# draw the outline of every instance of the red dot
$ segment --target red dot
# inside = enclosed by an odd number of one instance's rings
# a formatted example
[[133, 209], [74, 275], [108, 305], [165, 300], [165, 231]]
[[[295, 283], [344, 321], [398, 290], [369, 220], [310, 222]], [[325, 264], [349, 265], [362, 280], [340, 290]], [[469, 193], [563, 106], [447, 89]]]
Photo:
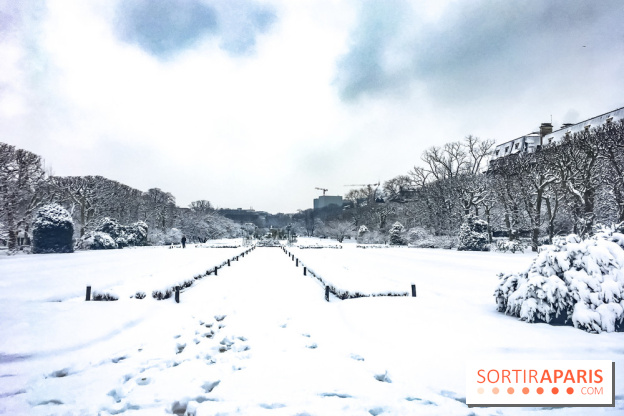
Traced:
[[542, 387], [538, 387], [537, 389], [537, 393], [541, 395], [542, 393], [543, 395], [544, 389]]
[[568, 387], [566, 391], [567, 391], [568, 394], [572, 394], [574, 391], [575, 390], [571, 387]]
[[552, 389], [552, 393], [554, 394], [558, 394], [559, 390], [557, 387], [553, 387]]
[[499, 393], [499, 389], [496, 387], [495, 386], [492, 390], [493, 394], [495, 394], [495, 395]]
[[510, 386], [507, 390], [508, 394], [512, 394], [514, 393], [514, 389], [511, 387]]
[[523, 394], [528, 394], [529, 392], [529, 388], [525, 387], [522, 389]]

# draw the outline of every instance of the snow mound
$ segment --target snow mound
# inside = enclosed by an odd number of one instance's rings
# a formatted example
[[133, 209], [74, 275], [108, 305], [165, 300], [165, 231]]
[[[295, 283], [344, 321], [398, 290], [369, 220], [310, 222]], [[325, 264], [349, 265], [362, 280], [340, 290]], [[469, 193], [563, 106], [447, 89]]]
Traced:
[[556, 239], [552, 245], [543, 247], [537, 257], [526, 271], [521, 273], [499, 274], [501, 281], [494, 294], [497, 301], [497, 311], [517, 317], [528, 322], [544, 322], [552, 324], [567, 324], [572, 323], [575, 327], [592, 333], [624, 331], [624, 234], [612, 232], [605, 232], [585, 240], [573, 234], [563, 238]]

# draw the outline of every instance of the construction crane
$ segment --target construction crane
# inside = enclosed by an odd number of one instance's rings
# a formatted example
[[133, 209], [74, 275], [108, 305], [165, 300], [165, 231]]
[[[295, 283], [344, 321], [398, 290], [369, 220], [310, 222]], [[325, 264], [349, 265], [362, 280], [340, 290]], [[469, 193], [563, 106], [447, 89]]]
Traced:
[[325, 188], [315, 187], [315, 189], [323, 191], [323, 196], [325, 196], [325, 192], [329, 190]]

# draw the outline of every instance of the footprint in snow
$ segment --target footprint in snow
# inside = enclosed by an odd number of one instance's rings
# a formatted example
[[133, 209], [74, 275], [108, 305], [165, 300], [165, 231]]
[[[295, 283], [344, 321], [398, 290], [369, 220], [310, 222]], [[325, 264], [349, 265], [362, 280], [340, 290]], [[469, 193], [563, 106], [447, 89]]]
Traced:
[[306, 348], [313, 349], [315, 349], [319, 346], [315, 343], [312, 343], [307, 345], [306, 344]]
[[357, 361], [365, 361], [365, 359], [361, 356], [357, 354], [351, 354], [351, 358]]
[[377, 380], [381, 382], [392, 383], [392, 381], [388, 375], [387, 370], [384, 374], [380, 374], [374, 375], [374, 378]]
[[58, 378], [67, 377], [65, 376], [69, 375], [69, 368], [63, 368], [65, 369], [58, 370], [51, 373], [50, 373], [48, 377]]
[[215, 315], [214, 318], [217, 322], [219, 322], [223, 321], [226, 317], [228, 315]]

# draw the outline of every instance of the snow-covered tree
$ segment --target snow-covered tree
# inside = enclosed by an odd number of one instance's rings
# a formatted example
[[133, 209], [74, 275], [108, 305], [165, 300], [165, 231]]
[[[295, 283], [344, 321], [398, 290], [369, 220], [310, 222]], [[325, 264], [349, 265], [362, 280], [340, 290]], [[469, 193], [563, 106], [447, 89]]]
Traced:
[[591, 238], [583, 240], [575, 234], [562, 238], [556, 238], [552, 246], [545, 246], [526, 271], [519, 273], [499, 274], [501, 281], [495, 292], [498, 311], [518, 317], [526, 322], [544, 322], [554, 324], [572, 324], [577, 328], [590, 332], [603, 332], [624, 331], [624, 235], [611, 231], [598, 234]]
[[73, 252], [73, 246], [72, 242], [73, 236], [73, 221], [71, 216], [67, 210], [58, 204], [50, 204], [44, 206], [37, 211], [32, 225], [33, 241], [32, 253], [69, 253]]
[[407, 243], [406, 238], [405, 240], [404, 234], [405, 228], [401, 223], [397, 221], [393, 225], [390, 230], [389, 235], [391, 245], [406, 245]]
[[488, 251], [487, 223], [485, 221], [481, 220], [470, 214], [464, 217], [464, 221], [460, 228], [458, 251]]
[[324, 227], [324, 233], [328, 236], [337, 240], [338, 242], [342, 243], [345, 237], [350, 237], [353, 233], [353, 225], [350, 221], [344, 220], [337, 220], [331, 221]]
[[27, 229], [30, 224], [32, 213], [44, 204], [46, 195], [43, 191], [45, 175], [40, 156], [4, 143], [0, 143], [0, 223], [3, 227], [2, 234], [5, 234], [9, 250], [15, 250], [17, 242], [17, 233], [19, 228]]

